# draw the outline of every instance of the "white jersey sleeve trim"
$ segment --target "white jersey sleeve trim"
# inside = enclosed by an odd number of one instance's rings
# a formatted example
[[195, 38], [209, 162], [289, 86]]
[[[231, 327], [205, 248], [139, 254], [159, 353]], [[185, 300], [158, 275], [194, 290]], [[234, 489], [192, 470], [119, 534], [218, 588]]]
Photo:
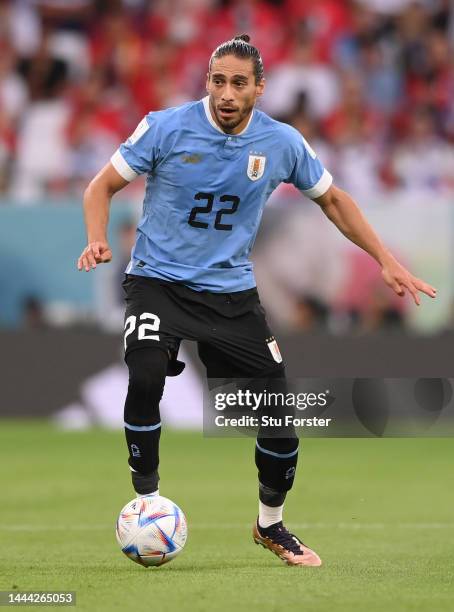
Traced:
[[110, 160], [115, 169], [126, 181], [130, 182], [135, 179], [138, 175], [129, 165], [121, 154], [118, 149], [112, 156]]
[[317, 183], [312, 187], [305, 190], [301, 190], [302, 193], [309, 198], [312, 199], [322, 196], [329, 188], [333, 182], [333, 178], [331, 174], [330, 174], [325, 168], [321, 177]]

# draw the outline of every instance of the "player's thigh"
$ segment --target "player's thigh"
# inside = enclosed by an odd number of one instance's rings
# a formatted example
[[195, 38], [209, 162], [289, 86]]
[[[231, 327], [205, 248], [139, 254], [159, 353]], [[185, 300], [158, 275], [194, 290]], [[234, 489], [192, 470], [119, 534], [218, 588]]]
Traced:
[[255, 398], [252, 405], [241, 403], [240, 413], [235, 406], [230, 416], [253, 416], [258, 419], [260, 425], [255, 432], [259, 440], [267, 439], [262, 446], [279, 453], [282, 448], [287, 452], [287, 442], [291, 439], [290, 446], [294, 447], [295, 430], [286, 419], [287, 415], [293, 416], [294, 410], [292, 406], [288, 406], [286, 400], [288, 392], [288, 386], [284, 366], [280, 363], [275, 363], [266, 369], [251, 369], [250, 363], [246, 369], [238, 362], [234, 362], [230, 356], [215, 346], [199, 341], [198, 346], [199, 355], [206, 368], [208, 383], [208, 387], [213, 402], [216, 394], [233, 394], [241, 392], [242, 397]]
[[178, 352], [180, 340], [175, 335], [175, 321], [178, 317], [178, 313], [174, 312], [175, 308], [170, 302], [167, 294], [154, 279], [131, 275], [127, 275], [123, 283], [126, 304], [124, 324], [124, 341], [125, 359], [132, 352], [138, 349], [151, 348], [157, 348], [163, 350], [171, 357]]
[[226, 350], [217, 345], [206, 342], [197, 342], [199, 357], [206, 369], [207, 379], [285, 379], [286, 377], [284, 364], [270, 360], [266, 354], [257, 359], [257, 355], [246, 353], [245, 359], [238, 359], [237, 351]]
[[208, 380], [209, 379], [219, 379], [234, 378], [242, 376], [244, 372], [228, 359], [228, 357], [217, 347], [207, 342], [198, 342], [197, 344], [199, 357], [205, 367]]
[[272, 372], [284, 370], [284, 363], [277, 342], [266, 320], [265, 312], [260, 303], [257, 295], [257, 300], [254, 306], [247, 312], [236, 317], [219, 319], [215, 324], [214, 329], [207, 341], [199, 344], [199, 354], [208, 371], [208, 377], [212, 371], [225, 370], [229, 375], [260, 376]]
[[[213, 390], [223, 388], [231, 390], [236, 388], [243, 391], [248, 391], [256, 397], [264, 398], [267, 394], [267, 401], [260, 405], [259, 414], [268, 418], [283, 416], [287, 410], [279, 398], [287, 398], [287, 382], [284, 364], [275, 339], [267, 323], [264, 309], [261, 306], [257, 295], [257, 302], [247, 312], [228, 320], [218, 319], [209, 341], [198, 343], [199, 356], [206, 368], [209, 388]], [[286, 433], [278, 432], [281, 436]]]

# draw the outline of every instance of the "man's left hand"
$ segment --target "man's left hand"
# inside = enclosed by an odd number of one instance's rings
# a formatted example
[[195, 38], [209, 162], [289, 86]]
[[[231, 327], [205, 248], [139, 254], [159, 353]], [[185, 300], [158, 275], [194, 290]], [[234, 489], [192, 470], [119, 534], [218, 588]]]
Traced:
[[436, 298], [437, 290], [422, 280], [414, 276], [399, 263], [391, 254], [382, 265], [382, 275], [386, 284], [394, 290], [397, 295], [403, 297], [407, 290], [411, 295], [416, 305], [420, 306], [420, 300], [419, 291], [432, 298]]

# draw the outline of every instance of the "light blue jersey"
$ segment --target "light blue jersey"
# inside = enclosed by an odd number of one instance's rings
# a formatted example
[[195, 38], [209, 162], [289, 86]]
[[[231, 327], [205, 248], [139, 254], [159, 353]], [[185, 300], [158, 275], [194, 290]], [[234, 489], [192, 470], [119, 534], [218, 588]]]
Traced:
[[275, 188], [282, 182], [292, 183], [311, 199], [324, 194], [332, 183], [332, 178], [300, 133], [290, 126], [274, 120], [255, 108], [246, 127], [239, 135], [225, 134], [212, 119], [207, 98], [162, 111], [149, 113], [141, 122], [133, 134], [112, 156], [111, 162], [122, 177], [129, 181], [144, 173], [147, 177], [142, 217], [127, 273], [160, 278], [169, 281], [182, 283], [195, 290], [228, 293], [249, 289], [255, 286], [252, 264], [249, 259], [266, 201]]

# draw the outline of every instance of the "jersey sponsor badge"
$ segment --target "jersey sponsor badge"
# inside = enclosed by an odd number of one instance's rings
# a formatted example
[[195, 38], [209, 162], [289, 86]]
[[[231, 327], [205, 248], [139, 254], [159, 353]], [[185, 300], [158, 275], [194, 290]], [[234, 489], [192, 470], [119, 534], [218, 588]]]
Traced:
[[255, 181], [259, 179], [263, 176], [266, 162], [266, 157], [261, 155], [250, 154], [249, 157], [247, 172], [247, 175], [250, 180]]
[[128, 139], [129, 143], [131, 144], [135, 144], [146, 132], [149, 128], [150, 127], [147, 121], [146, 117], [144, 117], [140, 122], [133, 133]]
[[266, 340], [269, 349], [273, 358], [277, 363], [281, 363], [283, 361], [277, 342], [274, 337], [272, 337]]

